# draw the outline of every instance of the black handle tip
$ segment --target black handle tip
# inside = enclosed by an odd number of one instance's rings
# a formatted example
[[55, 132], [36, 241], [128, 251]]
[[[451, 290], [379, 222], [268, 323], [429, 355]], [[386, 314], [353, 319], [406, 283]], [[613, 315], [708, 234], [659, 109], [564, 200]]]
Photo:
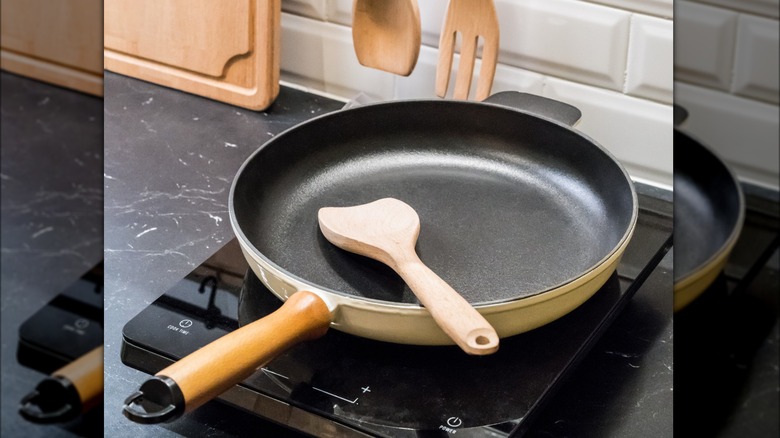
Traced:
[[683, 123], [688, 118], [689, 114], [687, 110], [683, 107], [677, 104], [673, 104], [673, 122], [675, 127], [676, 127]]
[[565, 124], [569, 126], [573, 126], [581, 119], [582, 115], [581, 111], [572, 105], [542, 96], [514, 91], [506, 91], [496, 93], [486, 98], [483, 102], [522, 110], [529, 112], [535, 115], [545, 117]]
[[81, 412], [82, 404], [77, 390], [69, 380], [59, 376], [53, 376], [45, 379], [37, 385], [36, 389], [22, 399], [20, 403], [19, 414], [28, 421], [40, 424], [50, 424], [67, 422], [77, 417]]
[[175, 420], [183, 414], [185, 406], [184, 397], [176, 382], [166, 376], [156, 376], [143, 383], [140, 390], [132, 394], [124, 401], [123, 414], [132, 421], [143, 424], [156, 424]]

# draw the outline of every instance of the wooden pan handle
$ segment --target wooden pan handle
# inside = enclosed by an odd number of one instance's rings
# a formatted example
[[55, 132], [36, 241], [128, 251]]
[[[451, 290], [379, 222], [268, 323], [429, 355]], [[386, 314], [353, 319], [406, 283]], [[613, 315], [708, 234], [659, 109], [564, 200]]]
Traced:
[[314, 293], [303, 291], [294, 294], [278, 310], [267, 316], [230, 333], [201, 348], [161, 371], [142, 385], [139, 391], [130, 396], [125, 402], [123, 413], [131, 420], [141, 423], [156, 423], [172, 420], [202, 405], [248, 377], [258, 369], [289, 348], [303, 341], [319, 338], [327, 332], [331, 319], [330, 311], [324, 301]]
[[96, 405], [101, 399], [103, 395], [104, 382], [103, 371], [103, 346], [101, 345], [67, 365], [52, 373], [52, 376], [65, 378], [71, 382], [78, 392], [80, 399], [82, 408], [82, 412], [86, 412]]
[[396, 270], [413, 291], [419, 300], [428, 310], [436, 322], [448, 336], [468, 354], [477, 355], [485, 355], [494, 353], [498, 349], [499, 338], [495, 330], [483, 316], [457, 292], [435, 273], [418, 259], [397, 266]]
[[39, 383], [33, 391], [23, 398], [20, 404], [19, 413], [29, 421], [42, 424], [63, 423], [69, 421], [90, 410], [99, 404], [103, 397], [103, 346], [99, 346], [57, 370], [48, 377]]

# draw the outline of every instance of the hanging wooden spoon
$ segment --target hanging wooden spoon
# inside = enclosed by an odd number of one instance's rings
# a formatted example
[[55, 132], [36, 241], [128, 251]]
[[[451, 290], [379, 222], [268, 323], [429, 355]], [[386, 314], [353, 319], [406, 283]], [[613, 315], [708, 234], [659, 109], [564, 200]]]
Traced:
[[475, 355], [490, 354], [498, 350], [499, 337], [494, 329], [475, 308], [424, 264], [416, 254], [415, 247], [420, 229], [419, 217], [411, 206], [395, 198], [385, 198], [370, 203], [351, 207], [327, 207], [319, 210], [318, 215], [320, 229], [328, 241], [345, 250], [377, 260], [389, 266], [400, 275], [420, 301], [428, 310], [436, 322], [450, 338], [466, 352]]
[[355, 0], [353, 6], [352, 36], [356, 54], [361, 65], [389, 72], [403, 76], [408, 76], [415, 67], [419, 54], [421, 42], [421, 27], [419, 10], [417, 0]]

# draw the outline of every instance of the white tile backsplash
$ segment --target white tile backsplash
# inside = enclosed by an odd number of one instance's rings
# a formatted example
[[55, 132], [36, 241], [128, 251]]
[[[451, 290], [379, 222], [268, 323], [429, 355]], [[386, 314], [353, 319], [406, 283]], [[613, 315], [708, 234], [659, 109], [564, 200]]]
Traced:
[[648, 16], [635, 15], [632, 20], [627, 77], [626, 76], [625, 92], [630, 95], [656, 100], [664, 103], [671, 104], [673, 99], [673, 26], [671, 21]]
[[692, 135], [704, 145], [711, 148], [734, 169], [740, 178], [756, 183], [777, 188], [780, 183], [778, 176], [780, 164], [778, 125], [778, 106], [740, 97], [724, 92], [682, 83], [675, 83], [675, 102], [687, 109], [690, 117], [680, 126], [681, 130]]
[[780, 0], [694, 0], [696, 1], [722, 7], [733, 10], [745, 12], [769, 17], [778, 18], [778, 8], [780, 4]]
[[543, 95], [543, 88], [546, 80], [545, 76], [538, 73], [513, 67], [503, 65], [499, 65], [496, 70], [492, 91], [494, 93], [505, 91], [520, 91], [539, 95]]
[[286, 13], [282, 14], [281, 59], [282, 80], [321, 90], [333, 94], [350, 98], [361, 92], [380, 100], [393, 99], [394, 75], [374, 69], [363, 67], [358, 61], [353, 48], [351, 28], [305, 18]]
[[327, 16], [326, 11], [326, 6], [329, 2], [326, 0], [282, 0], [282, 11], [285, 12], [307, 17], [321, 20], [325, 20]]
[[673, 17], [673, 0], [589, 0], [589, 1], [628, 10], [657, 16], [670, 19]]
[[327, 21], [348, 26], [351, 26], [352, 20], [352, 16], [353, 0], [327, 0], [326, 13]]
[[[675, 31], [675, 68], [683, 67], [684, 72], [675, 74], [675, 102], [685, 107], [691, 115], [682, 128], [716, 151], [737, 174], [739, 178], [777, 189], [779, 185], [778, 168], [778, 53], [780, 46], [778, 39], [778, 0], [675, 0]], [[681, 42], [697, 42], [681, 49]], [[690, 25], [697, 23], [706, 22], [704, 26]]]
[[422, 44], [435, 48], [438, 47], [441, 30], [444, 20], [448, 3], [446, 0], [430, 0], [417, 2], [420, 10], [421, 24]]
[[677, 7], [677, 15], [675, 21], [675, 29], [683, 29], [686, 38], [677, 38], [675, 42], [674, 61], [675, 79], [724, 90], [728, 90], [730, 86], [735, 39], [738, 17], [738, 13], [689, 2], [678, 2]]
[[778, 103], [778, 64], [779, 30], [778, 21], [754, 16], [743, 15], [739, 18], [734, 76], [732, 91], [736, 94], [746, 97], [762, 100], [776, 104]]
[[306, 19], [296, 15], [282, 13], [281, 20], [281, 37], [280, 66], [282, 79], [316, 89], [325, 90], [325, 77], [324, 72], [326, 61], [322, 48], [324, 44], [325, 35], [320, 30], [326, 23]]
[[554, 78], [547, 78], [544, 89], [544, 95], [573, 105], [582, 110], [582, 118], [577, 128], [604, 146], [624, 164], [631, 175], [660, 183], [671, 188], [673, 182], [671, 173], [673, 154], [672, 106], [623, 95], [618, 92], [596, 88]]
[[[579, 127], [616, 154], [633, 175], [663, 184], [671, 184], [671, 43], [672, 15], [671, 0], [495, 0], [500, 22], [500, 54], [492, 91], [518, 90], [567, 100], [582, 109], [586, 116]], [[417, 64], [410, 76], [402, 77], [361, 66], [355, 57], [351, 31], [353, 0], [283, 0], [281, 69], [283, 81], [348, 98], [362, 92], [376, 99], [435, 98], [434, 89], [439, 37], [449, 0], [419, 0], [422, 45]], [[479, 59], [474, 71], [471, 97], [475, 91], [480, 65]], [[453, 72], [457, 70], [458, 55], [453, 64]]]
[[626, 66], [630, 13], [585, 2], [566, 0], [535, 0], [521, 1], [497, 0], [496, 5], [501, 33], [499, 62], [514, 66], [606, 88], [622, 90]]

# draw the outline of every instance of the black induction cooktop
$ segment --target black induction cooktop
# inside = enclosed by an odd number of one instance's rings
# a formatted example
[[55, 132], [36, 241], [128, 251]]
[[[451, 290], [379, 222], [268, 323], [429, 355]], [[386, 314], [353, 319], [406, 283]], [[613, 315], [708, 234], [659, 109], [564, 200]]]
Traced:
[[[323, 338], [294, 347], [221, 396], [223, 402], [301, 432], [315, 435], [356, 436], [520, 436], [597, 340], [656, 267], [671, 246], [672, 216], [670, 193], [637, 183], [640, 210], [636, 231], [616, 271], [606, 284], [587, 302], [564, 317], [532, 331], [504, 339], [497, 354], [479, 357], [465, 355], [456, 347], [428, 347], [400, 345], [365, 339], [331, 330]], [[207, 343], [235, 329], [247, 318], [247, 309], [267, 315], [283, 304], [249, 270], [236, 241], [232, 240], [125, 325], [123, 332], [122, 361], [128, 366], [153, 374]]]

